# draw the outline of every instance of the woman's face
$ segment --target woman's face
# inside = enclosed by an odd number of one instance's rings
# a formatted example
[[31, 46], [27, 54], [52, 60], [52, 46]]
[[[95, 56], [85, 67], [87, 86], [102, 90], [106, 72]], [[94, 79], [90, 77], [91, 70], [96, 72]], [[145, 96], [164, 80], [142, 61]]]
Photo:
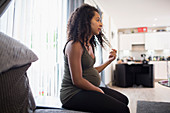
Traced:
[[102, 27], [101, 18], [100, 20], [100, 16], [96, 11], [94, 12], [95, 14], [91, 20], [91, 25], [92, 35], [98, 35], [100, 32]]

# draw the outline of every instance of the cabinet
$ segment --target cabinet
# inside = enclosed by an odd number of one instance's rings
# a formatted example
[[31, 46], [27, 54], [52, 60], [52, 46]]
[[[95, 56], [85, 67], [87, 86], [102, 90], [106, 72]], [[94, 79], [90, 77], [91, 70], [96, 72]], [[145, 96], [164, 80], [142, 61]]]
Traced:
[[120, 46], [120, 50], [131, 50], [132, 46], [131, 48], [131, 37], [128, 36], [130, 35], [122, 34], [120, 36], [120, 41], [119, 39], [120, 44], [119, 42]]
[[[167, 79], [167, 61], [150, 61], [149, 64], [153, 64], [154, 66], [154, 75], [155, 79]], [[170, 61], [168, 61], [168, 66], [170, 72]]]
[[155, 33], [144, 33], [128, 34], [120, 34], [119, 37], [119, 46], [120, 50], [132, 50], [132, 45], [143, 44], [145, 44], [145, 50], [159, 50], [170, 49], [170, 32], [157, 32]]
[[144, 44], [145, 42], [145, 38], [144, 40], [145, 34], [141, 33], [137, 33], [139, 34], [120, 34], [119, 37], [120, 41], [119, 39], [120, 50], [132, 50], [132, 45], [135, 44], [135, 45], [138, 44]]
[[130, 38], [131, 36], [131, 42], [132, 46], [134, 44], [144, 44], [145, 42], [145, 34], [143, 33], [140, 33], [136, 34], [131, 34]]
[[170, 49], [170, 43], [169, 45], [170, 39], [170, 32], [158, 32], [160, 33], [156, 32], [158, 33], [146, 33], [145, 36], [145, 49], [148, 50], [157, 50]]

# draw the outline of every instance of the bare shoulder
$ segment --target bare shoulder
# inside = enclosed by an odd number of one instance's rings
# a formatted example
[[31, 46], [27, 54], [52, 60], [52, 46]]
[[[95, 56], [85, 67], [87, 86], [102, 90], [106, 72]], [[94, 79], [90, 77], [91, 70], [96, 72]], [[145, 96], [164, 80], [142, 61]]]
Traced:
[[64, 52], [68, 55], [69, 54], [82, 54], [83, 50], [81, 43], [79, 42], [78, 41], [73, 43], [73, 41], [69, 41], [66, 47], [66, 51]]

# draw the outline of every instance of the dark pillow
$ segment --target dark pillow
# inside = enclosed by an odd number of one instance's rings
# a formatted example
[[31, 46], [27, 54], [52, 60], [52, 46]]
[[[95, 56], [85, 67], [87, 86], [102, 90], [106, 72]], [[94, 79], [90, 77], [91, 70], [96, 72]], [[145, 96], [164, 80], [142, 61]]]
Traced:
[[30, 67], [31, 63], [30, 63], [23, 66], [15, 68], [12, 68], [4, 72], [0, 73], [0, 113], [28, 113], [34, 110], [35, 110], [35, 104], [34, 100], [29, 84], [28, 78], [26, 72], [29, 67]]

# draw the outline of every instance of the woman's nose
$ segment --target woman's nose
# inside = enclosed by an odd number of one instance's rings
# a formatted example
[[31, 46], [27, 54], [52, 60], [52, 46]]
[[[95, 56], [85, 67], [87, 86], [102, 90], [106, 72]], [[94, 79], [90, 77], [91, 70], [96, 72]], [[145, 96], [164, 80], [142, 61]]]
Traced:
[[100, 27], [102, 27], [103, 26], [101, 22], [100, 23]]

